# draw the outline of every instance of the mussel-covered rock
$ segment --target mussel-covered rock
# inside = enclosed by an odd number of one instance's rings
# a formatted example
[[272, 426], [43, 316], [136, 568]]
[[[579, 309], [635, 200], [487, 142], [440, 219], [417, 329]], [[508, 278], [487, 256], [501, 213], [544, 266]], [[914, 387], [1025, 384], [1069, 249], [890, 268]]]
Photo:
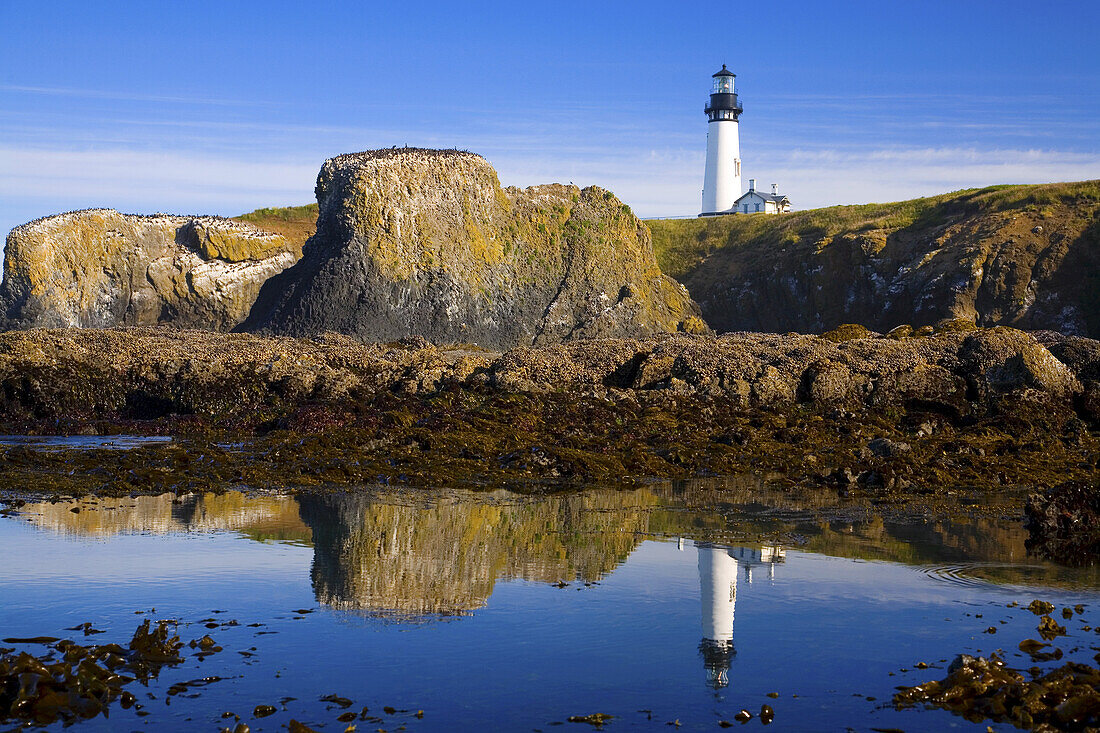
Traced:
[[1093, 563], [1100, 554], [1100, 486], [1095, 482], [1070, 481], [1058, 485], [1042, 494], [1034, 494], [1029, 497], [1025, 508], [1029, 533], [1027, 544], [1028, 550], [1041, 556], [1069, 565], [1083, 565]]

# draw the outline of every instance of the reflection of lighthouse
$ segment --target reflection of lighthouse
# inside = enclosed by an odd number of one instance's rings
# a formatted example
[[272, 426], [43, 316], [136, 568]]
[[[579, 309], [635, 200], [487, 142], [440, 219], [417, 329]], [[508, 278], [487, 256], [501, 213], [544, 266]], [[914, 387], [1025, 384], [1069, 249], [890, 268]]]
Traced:
[[730, 666], [730, 661], [735, 652], [733, 644], [733, 631], [738, 563], [724, 547], [697, 543], [698, 563], [702, 611], [702, 627], [703, 637], [699, 649], [703, 656], [709, 684], [716, 688], [725, 687], [728, 683], [727, 673]]
[[705, 543], [696, 542], [700, 583], [702, 631], [703, 637], [699, 647], [707, 672], [708, 684], [716, 689], [728, 686], [728, 671], [734, 654], [733, 633], [738, 567], [744, 567], [747, 582], [751, 583], [753, 567], [767, 564], [770, 578], [774, 578], [774, 564], [785, 560], [785, 551], [780, 546], [769, 546], [758, 549], [742, 547], [726, 547]]

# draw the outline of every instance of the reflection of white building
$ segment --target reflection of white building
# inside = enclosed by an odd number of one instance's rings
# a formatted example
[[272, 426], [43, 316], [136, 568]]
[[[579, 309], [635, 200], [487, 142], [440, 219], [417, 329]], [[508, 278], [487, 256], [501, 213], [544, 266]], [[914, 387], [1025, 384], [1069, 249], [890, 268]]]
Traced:
[[709, 684], [715, 688], [725, 687], [728, 683], [728, 670], [734, 653], [733, 636], [738, 569], [743, 566], [746, 582], [752, 583], [754, 567], [767, 565], [769, 579], [774, 578], [774, 565], [785, 561], [785, 551], [780, 546], [767, 546], [760, 548], [732, 547], [696, 542], [700, 583], [702, 638], [699, 649], [704, 659]]

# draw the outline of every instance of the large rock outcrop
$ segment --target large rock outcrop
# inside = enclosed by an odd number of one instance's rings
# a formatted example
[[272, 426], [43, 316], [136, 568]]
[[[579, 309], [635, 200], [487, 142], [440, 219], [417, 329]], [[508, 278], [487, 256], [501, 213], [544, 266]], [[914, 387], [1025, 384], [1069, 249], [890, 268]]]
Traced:
[[334, 330], [368, 342], [419, 335], [438, 343], [463, 342], [496, 349], [589, 337], [619, 337], [704, 328], [685, 289], [661, 273], [654, 257], [647, 228], [610, 191], [554, 184], [518, 189], [501, 187], [494, 169], [479, 155], [449, 150], [393, 149], [338, 156], [325, 162], [317, 181], [318, 227], [299, 264], [267, 283], [244, 329], [299, 336]]
[[835, 207], [777, 216], [736, 216], [649, 222], [662, 268], [686, 285], [710, 326], [720, 331], [820, 332], [847, 323], [859, 323], [882, 332], [902, 324], [929, 326], [945, 318], [962, 319], [981, 326], [1006, 325], [1024, 329], [1045, 329], [1100, 338], [1100, 180], [1078, 183], [999, 187], [898, 203]]
[[18, 329], [38, 327], [101, 327], [170, 323], [182, 327], [230, 330], [246, 318], [264, 281], [295, 263], [301, 250], [285, 238], [242, 223], [213, 217], [147, 216], [122, 214], [109, 208], [71, 212], [38, 220], [13, 229], [6, 240], [4, 281], [0, 288], [0, 326]]

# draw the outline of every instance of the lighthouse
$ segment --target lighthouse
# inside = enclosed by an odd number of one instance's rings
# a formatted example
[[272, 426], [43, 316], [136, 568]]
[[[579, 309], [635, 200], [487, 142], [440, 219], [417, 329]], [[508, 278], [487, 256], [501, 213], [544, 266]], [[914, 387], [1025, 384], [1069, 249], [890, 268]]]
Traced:
[[741, 193], [741, 163], [739, 149], [738, 117], [743, 111], [734, 88], [735, 75], [723, 64], [722, 69], [713, 75], [712, 91], [704, 110], [708, 118], [707, 151], [701, 216], [730, 212]]

